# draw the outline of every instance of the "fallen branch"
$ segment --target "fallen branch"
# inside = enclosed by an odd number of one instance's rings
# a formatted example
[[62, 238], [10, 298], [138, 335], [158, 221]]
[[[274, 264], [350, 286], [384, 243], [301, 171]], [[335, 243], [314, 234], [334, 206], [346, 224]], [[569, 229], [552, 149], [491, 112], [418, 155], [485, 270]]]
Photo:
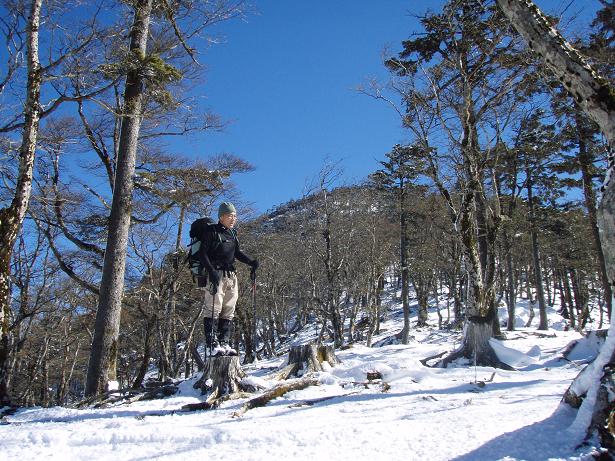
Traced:
[[352, 395], [359, 394], [361, 391], [353, 391], [355, 392], [350, 392], [346, 394], [336, 395], [327, 396], [318, 398], [304, 400], [300, 402], [295, 403], [288, 406], [288, 408], [293, 408], [305, 406], [312, 406], [319, 403], [336, 398], [340, 397], [344, 397]]
[[155, 416], [166, 416], [204, 410], [215, 409], [219, 407], [221, 403], [230, 400], [250, 397], [252, 394], [241, 392], [219, 396], [219, 392], [215, 389], [206, 401], [192, 404], [187, 404], [178, 409], [159, 412], [146, 413], [141, 415], [136, 416], [137, 419], [142, 420], [146, 417]]
[[314, 385], [318, 385], [319, 380], [310, 376], [307, 376], [302, 378], [288, 381], [281, 383], [262, 394], [244, 403], [240, 409], [233, 414], [233, 417], [239, 417], [251, 409], [264, 406], [269, 402], [291, 391], [301, 390]]
[[436, 355], [428, 357], [424, 359], [421, 359], [420, 362], [422, 364], [425, 366], [429, 366], [428, 363], [431, 359], [432, 360], [439, 358], [443, 356], [448, 352], [446, 351], [444, 351]]
[[479, 387], [485, 387], [486, 383], [491, 382], [493, 381], [496, 374], [497, 373], [493, 372], [492, 373], [489, 379], [488, 379], [477, 381], [473, 384], [475, 384]]
[[178, 389], [177, 385], [165, 383], [160, 385], [144, 389], [142, 388], [137, 389], [127, 388], [108, 391], [104, 393], [95, 395], [82, 400], [74, 404], [73, 408], [81, 409], [92, 406], [94, 408], [106, 408], [111, 405], [121, 402], [123, 404], [130, 404], [142, 400], [152, 400], [174, 395]]

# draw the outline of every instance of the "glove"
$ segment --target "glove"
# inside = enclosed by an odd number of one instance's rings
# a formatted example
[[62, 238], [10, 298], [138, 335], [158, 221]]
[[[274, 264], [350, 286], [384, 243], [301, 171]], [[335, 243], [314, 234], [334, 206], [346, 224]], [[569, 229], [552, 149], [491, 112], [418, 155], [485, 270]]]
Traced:
[[207, 286], [207, 278], [204, 276], [196, 276], [197, 284], [198, 287], [201, 288], [206, 288]]
[[255, 258], [250, 264], [251, 268], [250, 278], [253, 282], [254, 281], [256, 280], [256, 271], [259, 266], [259, 264], [257, 260]]
[[212, 271], [208, 274], [209, 276], [210, 281], [216, 291], [221, 279], [220, 274], [219, 272], [214, 270], [215, 271]]

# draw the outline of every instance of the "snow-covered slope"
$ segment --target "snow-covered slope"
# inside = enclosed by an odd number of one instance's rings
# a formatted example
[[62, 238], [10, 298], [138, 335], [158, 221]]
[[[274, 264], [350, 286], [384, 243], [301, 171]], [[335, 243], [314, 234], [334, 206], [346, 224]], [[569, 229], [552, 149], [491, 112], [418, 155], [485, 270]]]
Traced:
[[[219, 409], [189, 413], [175, 413], [183, 405], [204, 399], [191, 387], [196, 377], [181, 384], [179, 394], [164, 399], [99, 410], [78, 410], [62, 408], [27, 408], [7, 418], [0, 427], [0, 459], [15, 460], [39, 459], [78, 460], [186, 460], [209, 459], [232, 460], [392, 460], [505, 460], [590, 459], [591, 446], [575, 451], [565, 430], [574, 419], [574, 410], [559, 407], [562, 395], [572, 380], [596, 351], [595, 345], [585, 343], [572, 355], [573, 361], [562, 359], [561, 353], [571, 341], [581, 338], [580, 334], [571, 331], [522, 329], [508, 334], [509, 340], [493, 342], [500, 357], [516, 367], [519, 371], [506, 371], [473, 366], [438, 369], [424, 367], [419, 360], [456, 347], [461, 333], [427, 328], [413, 331], [414, 340], [408, 345], [392, 345], [370, 348], [360, 345], [338, 352], [341, 364], [319, 375], [320, 385], [289, 393], [261, 408], [252, 409], [240, 417], [232, 417], [244, 400], [227, 401]], [[286, 357], [251, 364], [245, 371], [257, 381], [275, 368], [285, 364]], [[394, 316], [384, 325], [381, 339], [399, 330], [399, 317]], [[379, 371], [388, 386], [379, 381], [365, 384], [368, 371]], [[559, 321], [552, 312], [554, 326]]]

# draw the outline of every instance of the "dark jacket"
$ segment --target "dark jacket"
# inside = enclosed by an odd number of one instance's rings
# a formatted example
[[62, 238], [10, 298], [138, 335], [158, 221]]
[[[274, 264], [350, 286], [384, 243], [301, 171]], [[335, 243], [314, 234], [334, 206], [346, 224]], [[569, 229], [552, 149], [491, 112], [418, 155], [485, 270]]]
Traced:
[[206, 271], [210, 274], [215, 270], [227, 272], [235, 272], [234, 261], [236, 259], [248, 265], [253, 265], [254, 260], [242, 252], [234, 230], [225, 228], [221, 223], [219, 223], [208, 226], [207, 230], [201, 238], [202, 243], [198, 253], [199, 258]]

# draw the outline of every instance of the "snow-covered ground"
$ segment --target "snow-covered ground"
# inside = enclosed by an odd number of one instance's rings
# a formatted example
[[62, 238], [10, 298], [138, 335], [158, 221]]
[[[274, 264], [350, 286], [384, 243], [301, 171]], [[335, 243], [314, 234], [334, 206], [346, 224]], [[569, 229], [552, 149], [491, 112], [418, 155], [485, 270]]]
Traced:
[[[508, 340], [493, 343], [501, 359], [516, 367], [517, 371], [468, 366], [443, 369], [424, 367], [419, 360], [456, 347], [461, 339], [460, 332], [439, 331], [435, 327], [412, 331], [414, 338], [410, 345], [392, 345], [370, 348], [358, 344], [337, 353], [342, 363], [319, 375], [320, 385], [289, 393], [263, 407], [250, 410], [240, 417], [232, 416], [245, 400], [228, 401], [216, 410], [175, 413], [183, 405], [204, 400], [192, 387], [196, 377], [181, 384], [179, 394], [163, 399], [104, 409], [33, 408], [22, 410], [4, 420], [0, 428], [0, 460], [54, 459], [63, 460], [187, 460], [208, 459], [231, 460], [383, 460], [590, 460], [591, 447], [575, 448], [567, 428], [573, 420], [576, 411], [559, 406], [563, 393], [580, 370], [596, 353], [596, 347], [587, 341], [578, 346], [569, 360], [562, 359], [562, 351], [572, 341], [582, 337], [576, 332], [560, 330], [561, 320], [551, 311], [553, 329], [545, 332], [522, 328], [507, 335]], [[262, 361], [245, 369], [252, 379], [259, 381], [275, 367], [285, 365], [287, 356], [272, 360]], [[399, 315], [395, 315], [385, 325], [381, 339], [400, 330]], [[365, 384], [368, 371], [379, 371], [389, 387], [377, 382]]]

